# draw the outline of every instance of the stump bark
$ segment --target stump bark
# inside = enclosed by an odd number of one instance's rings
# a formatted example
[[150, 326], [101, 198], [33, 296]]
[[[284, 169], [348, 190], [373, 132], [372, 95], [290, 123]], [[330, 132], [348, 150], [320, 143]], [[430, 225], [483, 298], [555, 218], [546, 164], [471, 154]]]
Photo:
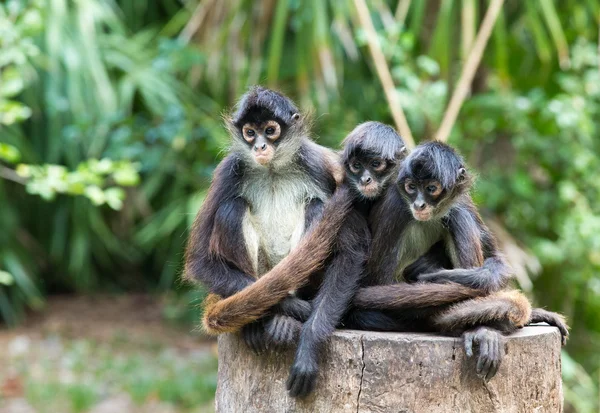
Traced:
[[465, 357], [461, 339], [424, 334], [406, 333], [384, 333], [344, 330], [336, 332], [328, 342], [324, 352], [316, 391], [306, 399], [298, 400], [288, 396], [285, 384], [295, 351], [274, 351], [258, 356], [249, 351], [237, 334], [222, 334], [219, 339], [219, 358], [216, 413], [325, 412], [365, 413], [370, 412], [418, 413], [481, 412], [562, 412], [561, 354], [560, 335], [556, 327], [532, 326], [523, 329], [507, 338], [506, 353], [498, 373], [488, 384], [475, 375], [475, 361]]

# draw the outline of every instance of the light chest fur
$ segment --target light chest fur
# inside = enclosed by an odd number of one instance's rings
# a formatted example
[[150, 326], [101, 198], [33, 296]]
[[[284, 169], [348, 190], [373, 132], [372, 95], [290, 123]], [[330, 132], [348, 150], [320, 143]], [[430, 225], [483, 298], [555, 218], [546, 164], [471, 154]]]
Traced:
[[279, 173], [265, 169], [251, 172], [240, 193], [248, 203], [249, 207], [243, 221], [243, 231], [249, 255], [252, 261], [257, 274], [262, 275], [284, 258], [297, 245], [305, 230], [305, 209], [310, 199], [316, 198], [325, 201], [327, 196], [306, 173], [299, 170], [295, 171], [283, 171]]
[[430, 222], [420, 222], [412, 221], [404, 231], [399, 241], [398, 264], [395, 274], [397, 279], [400, 279], [405, 268], [414, 262], [423, 255], [438, 241], [445, 237], [446, 232], [442, 224], [438, 219]]

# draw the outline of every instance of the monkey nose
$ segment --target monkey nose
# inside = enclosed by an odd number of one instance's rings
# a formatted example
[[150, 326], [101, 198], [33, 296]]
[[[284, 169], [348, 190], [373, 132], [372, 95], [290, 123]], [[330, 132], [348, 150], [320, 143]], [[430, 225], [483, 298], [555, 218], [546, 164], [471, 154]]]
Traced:
[[258, 146], [260, 145], [255, 145], [254, 148], [255, 151], [260, 151], [258, 150], [262, 151], [266, 150], [267, 146], [267, 144], [266, 143], [262, 143], [262, 145]]
[[362, 184], [365, 185], [370, 184], [372, 182], [372, 178], [370, 177], [368, 177], [364, 178], [364, 176], [361, 180]]
[[417, 201], [413, 203], [413, 206], [415, 210], [419, 210], [420, 211], [425, 209], [426, 203], [422, 201]]

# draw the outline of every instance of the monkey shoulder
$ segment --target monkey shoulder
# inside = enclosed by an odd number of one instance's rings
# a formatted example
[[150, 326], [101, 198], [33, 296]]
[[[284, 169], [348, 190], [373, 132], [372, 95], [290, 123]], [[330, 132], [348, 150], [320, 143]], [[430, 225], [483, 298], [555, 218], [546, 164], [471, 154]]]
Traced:
[[319, 187], [327, 191], [330, 196], [335, 189], [343, 180], [344, 174], [339, 155], [335, 151], [317, 144], [307, 138], [299, 150], [299, 160], [300, 164], [311, 180], [315, 181]]
[[353, 208], [348, 214], [341, 227], [339, 235], [336, 240], [335, 246], [335, 250], [340, 251], [350, 251], [364, 253], [368, 250], [371, 243], [371, 234], [366, 215], [355, 208]]

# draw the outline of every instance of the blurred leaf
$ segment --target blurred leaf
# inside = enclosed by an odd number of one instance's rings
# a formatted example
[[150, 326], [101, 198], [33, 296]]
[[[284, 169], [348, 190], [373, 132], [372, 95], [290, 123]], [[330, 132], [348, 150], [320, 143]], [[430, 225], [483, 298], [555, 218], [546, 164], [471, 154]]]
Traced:
[[17, 163], [20, 159], [21, 155], [17, 148], [11, 145], [4, 143], [0, 143], [0, 160], [3, 160], [9, 163]]
[[0, 284], [7, 286], [13, 285], [14, 283], [14, 277], [9, 273], [5, 271], [1, 271], [0, 269]]

